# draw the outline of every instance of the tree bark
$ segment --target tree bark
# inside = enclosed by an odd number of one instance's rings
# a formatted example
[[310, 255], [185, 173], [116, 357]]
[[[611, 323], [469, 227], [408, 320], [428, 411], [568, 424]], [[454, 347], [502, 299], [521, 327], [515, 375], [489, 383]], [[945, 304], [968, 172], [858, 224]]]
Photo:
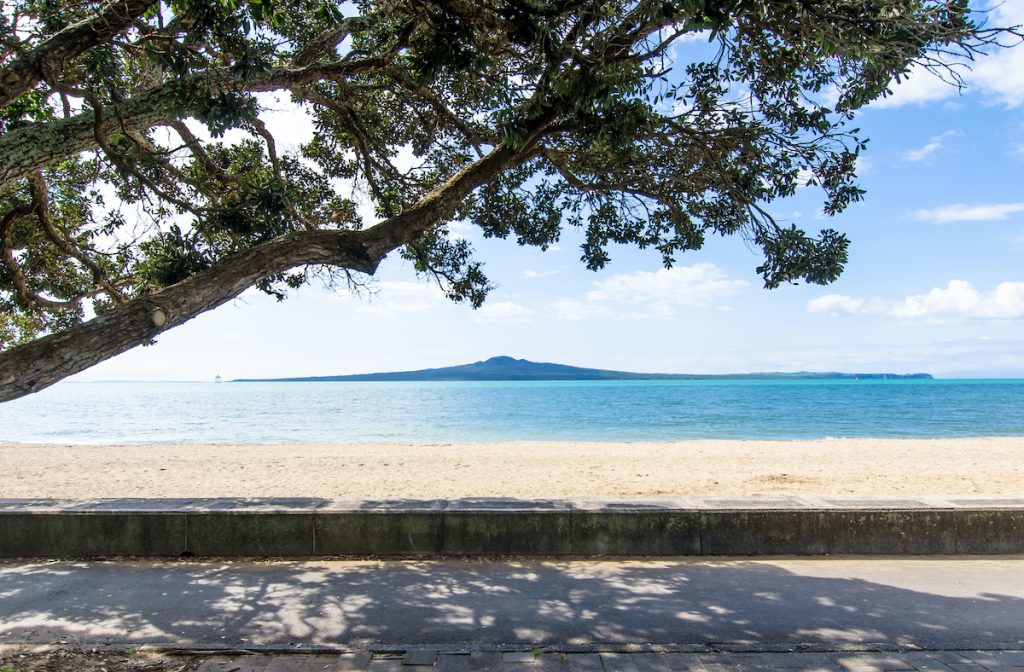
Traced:
[[82, 324], [62, 332], [43, 337], [0, 354], [0, 402], [16, 398], [42, 389], [67, 376], [85, 369], [138, 345], [152, 342], [156, 336], [232, 299], [264, 277], [306, 264], [329, 264], [373, 274], [378, 261], [369, 258], [360, 232], [334, 230], [305, 232], [287, 235], [219, 262], [215, 267], [155, 293], [140, 297]]
[[136, 346], [152, 342], [156, 336], [234, 298], [261, 279], [302, 265], [323, 264], [373, 274], [382, 259], [395, 248], [413, 242], [454, 212], [460, 202], [477, 187], [533, 155], [532, 146], [543, 129], [539, 124], [526, 145], [514, 150], [502, 145], [463, 169], [404, 212], [363, 231], [319, 230], [291, 233], [217, 262], [215, 266], [155, 293], [136, 298], [93, 319], [62, 332], [43, 337], [0, 353], [0, 402], [11, 400], [40, 390]]
[[93, 47], [105, 42], [128, 27], [150, 7], [155, 4], [154, 0], [116, 0], [104, 7], [92, 18], [70, 25], [15, 59], [0, 71], [0, 107], [8, 106], [44, 79], [59, 80], [65, 64]]

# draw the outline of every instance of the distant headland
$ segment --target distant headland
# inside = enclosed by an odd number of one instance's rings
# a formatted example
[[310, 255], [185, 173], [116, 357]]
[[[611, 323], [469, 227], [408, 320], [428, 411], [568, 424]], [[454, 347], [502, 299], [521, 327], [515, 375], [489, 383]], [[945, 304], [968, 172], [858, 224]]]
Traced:
[[782, 372], [719, 374], [693, 374], [639, 373], [577, 367], [559, 364], [534, 362], [505, 356], [500, 356], [473, 363], [447, 367], [409, 371], [323, 376], [294, 377], [265, 379], [238, 379], [233, 382], [351, 382], [392, 381], [504, 381], [607, 380], [793, 380], [810, 379], [825, 380], [848, 379], [932, 379], [932, 375], [925, 373], [903, 374], [883, 373], [799, 372]]

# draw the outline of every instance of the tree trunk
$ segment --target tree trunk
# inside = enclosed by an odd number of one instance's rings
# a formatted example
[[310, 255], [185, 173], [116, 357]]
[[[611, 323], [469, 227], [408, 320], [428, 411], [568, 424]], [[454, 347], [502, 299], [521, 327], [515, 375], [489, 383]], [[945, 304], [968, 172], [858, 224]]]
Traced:
[[156, 336], [234, 298], [262, 278], [306, 264], [328, 264], [372, 274], [379, 260], [368, 256], [359, 232], [334, 230], [306, 232], [287, 235], [219, 262], [215, 267], [155, 293], [140, 297], [82, 324], [62, 332], [43, 337], [0, 354], [0, 403], [40, 390], [69, 375], [81, 371], [138, 345], [152, 342]]
[[152, 341], [156, 336], [230, 300], [264, 277], [309, 264], [323, 264], [373, 274], [382, 259], [392, 250], [412, 242], [453, 213], [461, 201], [477, 187], [533, 155], [532, 146], [543, 129], [540, 123], [525, 145], [514, 151], [503, 144], [457, 173], [404, 212], [363, 231], [333, 230], [306, 231], [289, 234], [216, 262], [214, 267], [152, 294], [142, 296], [82, 324], [0, 353], [0, 403], [30, 394], [132, 348]]

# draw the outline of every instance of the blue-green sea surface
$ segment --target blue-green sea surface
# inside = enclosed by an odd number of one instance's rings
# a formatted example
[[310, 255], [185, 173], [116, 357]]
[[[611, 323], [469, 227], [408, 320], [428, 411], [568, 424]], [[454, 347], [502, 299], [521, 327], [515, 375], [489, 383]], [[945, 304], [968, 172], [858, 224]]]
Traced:
[[622, 441], [695, 439], [798, 439], [856, 437], [1024, 436], [1024, 380], [993, 380], [691, 381], [423, 382], [279, 383], [62, 383], [28, 397], [0, 404], [0, 441], [59, 443], [307, 443], [357, 441], [429, 443], [511, 440], [577, 440]]

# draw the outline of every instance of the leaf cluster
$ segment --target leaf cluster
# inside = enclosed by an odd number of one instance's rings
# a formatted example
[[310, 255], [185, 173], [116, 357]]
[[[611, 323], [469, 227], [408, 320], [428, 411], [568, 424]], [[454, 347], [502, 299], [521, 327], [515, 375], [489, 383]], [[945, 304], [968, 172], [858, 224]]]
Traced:
[[[807, 185], [821, 190], [825, 214], [835, 215], [862, 198], [855, 167], [867, 141], [852, 124], [856, 110], [886, 93], [916, 63], [958, 81], [953, 59], [970, 60], [1021, 36], [1018, 30], [986, 28], [964, 0], [361, 0], [350, 6], [315, 0], [162, 0], [131, 16], [96, 0], [11, 0], [0, 13], [0, 77], [21, 81], [16, 66], [31, 57], [42, 64], [37, 80], [0, 111], [0, 348], [75, 324], [91, 309], [100, 311], [211, 269], [237, 254], [285, 236], [327, 229], [388, 231], [386, 251], [400, 247], [416, 269], [437, 279], [451, 298], [480, 305], [491, 286], [467, 241], [448, 235], [446, 225], [458, 219], [479, 227], [483, 234], [545, 249], [570, 228], [582, 233], [581, 261], [592, 270], [607, 266], [618, 243], [651, 249], [666, 267], [713, 236], [742, 236], [764, 256], [757, 269], [768, 288], [787, 282], [831, 283], [847, 263], [848, 239], [830, 227], [814, 234], [774, 221], [771, 205]], [[297, 148], [279, 141], [268, 122], [270, 109], [290, 105], [312, 123], [312, 138]], [[322, 266], [268, 274], [257, 286], [276, 296], [333, 270]], [[87, 34], [68, 32], [84, 21], [113, 35], [93, 43]], [[77, 55], [45, 60], [57, 45]]]

